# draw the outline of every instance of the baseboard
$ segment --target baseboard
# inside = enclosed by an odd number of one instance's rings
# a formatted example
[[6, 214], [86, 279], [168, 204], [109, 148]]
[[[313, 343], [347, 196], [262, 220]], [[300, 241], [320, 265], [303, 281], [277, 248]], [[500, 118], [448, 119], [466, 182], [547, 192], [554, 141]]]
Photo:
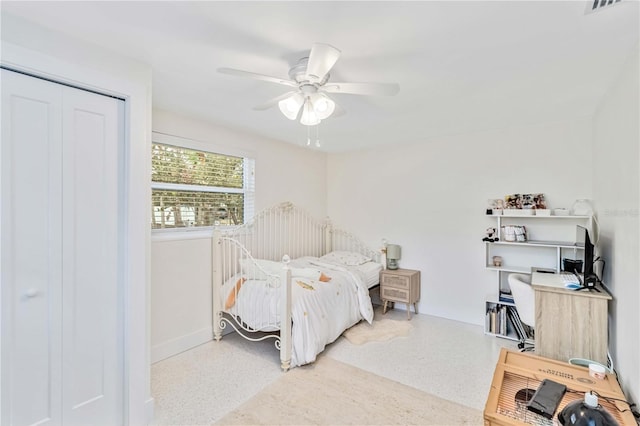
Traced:
[[180, 353], [197, 346], [212, 340], [213, 336], [212, 327], [210, 326], [179, 337], [156, 345], [151, 347], [151, 363], [154, 363]]
[[154, 398], [152, 397], [145, 401], [146, 422], [147, 425], [153, 424], [154, 416]]

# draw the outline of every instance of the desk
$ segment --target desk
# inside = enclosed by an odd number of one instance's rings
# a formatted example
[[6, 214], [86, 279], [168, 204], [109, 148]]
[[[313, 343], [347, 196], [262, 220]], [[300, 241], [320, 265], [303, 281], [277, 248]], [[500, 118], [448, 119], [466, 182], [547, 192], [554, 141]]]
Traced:
[[535, 272], [532, 275], [532, 286], [535, 292], [535, 309], [536, 313], [535, 334], [535, 354], [545, 357], [565, 361], [571, 358], [583, 358], [596, 361], [607, 366], [608, 332], [608, 301], [613, 299], [606, 290], [598, 285], [600, 292], [584, 290], [577, 291], [566, 289], [562, 280], [558, 274], [551, 274]]

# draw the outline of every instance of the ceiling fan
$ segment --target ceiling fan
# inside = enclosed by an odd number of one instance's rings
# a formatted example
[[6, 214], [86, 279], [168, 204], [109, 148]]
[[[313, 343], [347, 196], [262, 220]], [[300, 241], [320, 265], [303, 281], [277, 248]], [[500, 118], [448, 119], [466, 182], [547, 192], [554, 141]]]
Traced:
[[399, 85], [395, 83], [358, 83], [330, 82], [330, 71], [339, 58], [341, 51], [328, 44], [314, 43], [308, 57], [301, 58], [289, 71], [289, 79], [284, 79], [237, 69], [227, 68], [219, 68], [218, 72], [226, 74], [252, 78], [291, 87], [291, 91], [272, 99], [261, 105], [254, 107], [255, 110], [265, 110], [278, 104], [280, 110], [289, 120], [296, 120], [299, 116], [301, 124], [309, 126], [317, 125], [322, 120], [332, 115], [336, 110], [341, 111], [329, 94], [380, 95], [392, 96], [399, 92]]

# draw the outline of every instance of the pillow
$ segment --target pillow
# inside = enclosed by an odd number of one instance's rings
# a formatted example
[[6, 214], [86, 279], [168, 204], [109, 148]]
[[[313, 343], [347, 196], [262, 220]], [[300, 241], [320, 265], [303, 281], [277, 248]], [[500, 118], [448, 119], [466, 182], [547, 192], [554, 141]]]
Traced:
[[283, 267], [282, 263], [263, 259], [259, 259], [241, 258], [239, 262], [243, 275], [249, 279], [260, 280], [267, 280], [267, 274], [272, 275], [278, 275], [281, 271]]
[[320, 260], [327, 262], [341, 264], [347, 266], [358, 266], [371, 261], [372, 260], [368, 257], [356, 252], [346, 251], [333, 251], [321, 257], [320, 256]]

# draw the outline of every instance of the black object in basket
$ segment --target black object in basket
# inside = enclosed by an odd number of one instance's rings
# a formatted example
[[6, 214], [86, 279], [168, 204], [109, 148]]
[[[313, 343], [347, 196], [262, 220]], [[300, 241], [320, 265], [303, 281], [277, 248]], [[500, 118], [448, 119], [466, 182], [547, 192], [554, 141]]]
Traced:
[[548, 419], [552, 419], [555, 412], [566, 391], [566, 386], [557, 382], [548, 379], [544, 379], [527, 405], [528, 410], [541, 415]]

